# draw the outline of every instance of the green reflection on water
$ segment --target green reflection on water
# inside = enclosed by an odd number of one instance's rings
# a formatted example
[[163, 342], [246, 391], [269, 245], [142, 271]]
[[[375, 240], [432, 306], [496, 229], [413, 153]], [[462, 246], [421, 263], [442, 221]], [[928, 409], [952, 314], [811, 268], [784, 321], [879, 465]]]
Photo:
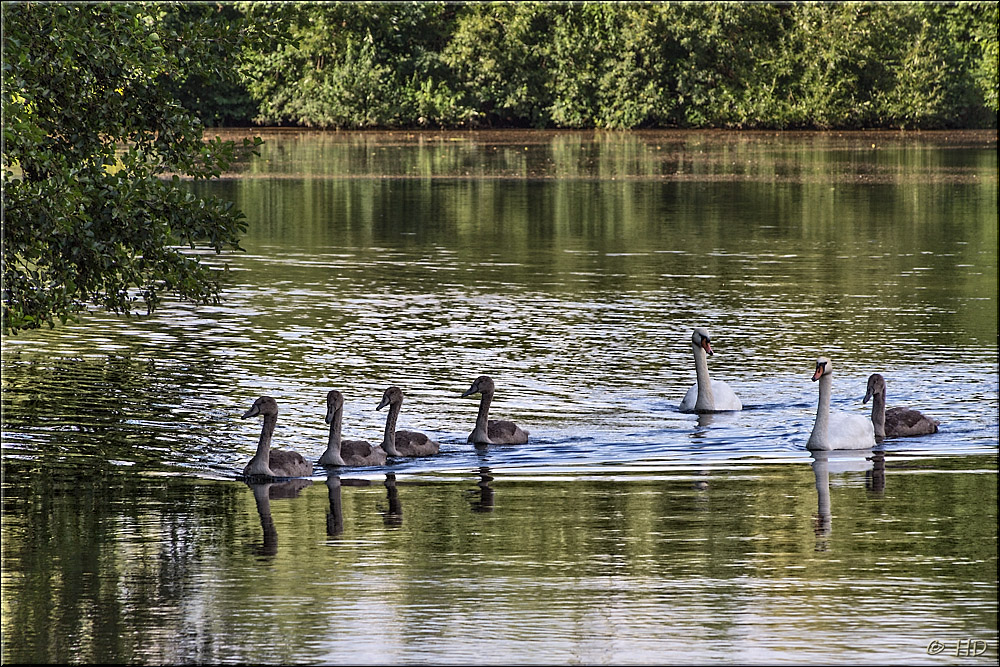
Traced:
[[[115, 662], [424, 660], [681, 661], [696, 659], [918, 660], [930, 639], [996, 635], [996, 456], [950, 457], [954, 447], [994, 447], [996, 416], [997, 206], [996, 140], [920, 135], [609, 134], [399, 135], [304, 133], [275, 138], [238, 179], [191, 186], [230, 198], [249, 215], [248, 255], [231, 258], [230, 300], [215, 310], [170, 305], [158, 316], [127, 321], [95, 316], [78, 326], [32, 333], [4, 346], [3, 652], [4, 662]], [[352, 398], [350, 430], [378, 430], [363, 419], [390, 377], [419, 388], [407, 402], [406, 417], [424, 418], [462, 446], [475, 404], [449, 401], [489, 364], [510, 368], [501, 409], [529, 415], [540, 434], [528, 465], [545, 480], [516, 477], [517, 453], [496, 453], [501, 469], [488, 484], [476, 475], [468, 447], [455, 456], [470, 473], [465, 478], [398, 475], [396, 486], [311, 484], [290, 498], [256, 498], [243, 484], [136, 475], [190, 470], [203, 477], [237, 471], [254, 447], [257, 426], [238, 421], [245, 397], [283, 391], [280, 437], [309, 453], [322, 449], [320, 397], [333, 381]], [[792, 454], [798, 429], [807, 431], [815, 397], [804, 370], [816, 350], [834, 347], [845, 379], [890, 367], [894, 391], [941, 418], [947, 429], [917, 444], [935, 458], [887, 458], [883, 484], [866, 472], [831, 474], [829, 526], [819, 512], [815, 479], [803, 460], [781, 466], [739, 464], [741, 455]], [[724, 378], [738, 380], [762, 407], [697, 428], [668, 409], [690, 381], [689, 325], [715, 322]], [[607, 462], [648, 463], [654, 479], [599, 479]], [[586, 459], [564, 481], [554, 473], [569, 450]], [[669, 475], [655, 461], [667, 453], [686, 465]], [[699, 475], [695, 463], [709, 460], [725, 468]]]
[[[899, 623], [928, 638], [955, 631], [982, 638], [996, 627], [996, 457], [888, 460], [881, 483], [864, 472], [831, 474], [832, 526], [820, 529], [814, 478], [807, 466], [759, 466], [742, 471], [646, 479], [534, 481], [481, 471], [447, 480], [400, 477], [387, 487], [380, 479], [345, 478], [333, 486], [318, 482], [256, 498], [246, 484], [133, 476], [79, 477], [71, 467], [40, 476], [32, 465], [4, 462], [4, 662], [168, 662], [368, 660], [399, 654], [419, 661], [472, 658], [474, 650], [453, 624], [487, 610], [501, 622], [488, 630], [510, 650], [496, 659], [527, 660], [525, 641], [536, 631], [549, 643], [540, 655], [557, 658], [570, 649], [563, 632], [602, 609], [615, 613], [643, 648], [618, 654], [623, 662], [683, 654], [656, 639], [673, 622], [701, 628], [701, 644], [685, 644], [687, 660], [707, 655], [741, 626], [770, 624], [745, 617], [749, 608], [799, 616], [798, 627], [785, 630], [787, 646], [819, 642], [833, 655], [867, 658], [857, 641], [876, 632], [891, 634]], [[858, 617], [850, 602], [881, 614]], [[362, 623], [368, 630], [362, 643], [350, 634]], [[616, 628], [595, 630], [614, 642]], [[912, 613], [931, 604], [933, 616]]]
[[[754, 312], [754, 305], [779, 300], [789, 309], [848, 324], [873, 319], [858, 339], [870, 339], [881, 325], [895, 326], [915, 311], [929, 318], [926, 329], [938, 345], [957, 335], [991, 346], [996, 338], [997, 262], [997, 158], [995, 134], [880, 134], [600, 133], [446, 134], [442, 135], [305, 133], [274, 135], [265, 154], [238, 179], [197, 187], [236, 201], [252, 223], [245, 244], [252, 251], [315, 252], [320, 258], [348, 251], [357, 264], [350, 272], [351, 279], [394, 288], [420, 276], [429, 286], [490, 284], [502, 294], [536, 290], [544, 293], [616, 295], [638, 290], [675, 290], [713, 307]], [[322, 281], [327, 267], [283, 263], [257, 268], [265, 280]], [[661, 152], [674, 156], [669, 170]]]

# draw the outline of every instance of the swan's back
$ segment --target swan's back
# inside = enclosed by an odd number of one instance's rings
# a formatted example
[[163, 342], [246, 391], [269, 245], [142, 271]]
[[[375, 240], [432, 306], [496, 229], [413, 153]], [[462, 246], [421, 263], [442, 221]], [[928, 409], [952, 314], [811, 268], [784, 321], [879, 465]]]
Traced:
[[285, 450], [275, 450], [271, 449], [269, 453], [269, 461], [268, 465], [275, 476], [284, 477], [297, 477], [308, 476], [312, 474], [312, 464], [305, 460], [298, 452]]
[[680, 405], [679, 410], [683, 412], [694, 412], [697, 400], [697, 393], [698, 387], [696, 383], [695, 385], [691, 386], [685, 395]]
[[387, 456], [384, 450], [379, 446], [373, 446], [366, 441], [360, 440], [345, 440], [341, 442], [341, 457], [344, 461], [344, 465], [349, 466], [376, 466], [385, 464]]
[[885, 411], [885, 431], [887, 437], [901, 437], [921, 435], [934, 433], [938, 431], [939, 421], [924, 415], [916, 410], [903, 407], [895, 407]]
[[873, 447], [875, 443], [874, 427], [871, 421], [867, 416], [844, 412], [831, 412], [829, 416], [827, 439], [827, 445], [824, 449], [834, 450], [851, 449], [865, 449]]
[[495, 444], [523, 444], [527, 443], [530, 433], [516, 425], [513, 421], [505, 420], [488, 420], [488, 426], [487, 433], [491, 442]]
[[400, 455], [406, 457], [412, 457], [429, 456], [438, 454], [440, 449], [439, 443], [432, 440], [425, 434], [419, 432], [404, 430], [396, 430], [394, 434], [394, 440], [395, 446]]
[[715, 395], [716, 410], [723, 411], [741, 411], [743, 406], [741, 401], [734, 391], [726, 382], [717, 380], [713, 382], [713, 392]]
[[[712, 380], [711, 385], [715, 406], [713, 411], [742, 411], [743, 406], [741, 401], [734, 391], [726, 382], [719, 380]], [[695, 411], [698, 397], [698, 385], [694, 384], [686, 393], [680, 405], [679, 410], [683, 412], [691, 412]]]

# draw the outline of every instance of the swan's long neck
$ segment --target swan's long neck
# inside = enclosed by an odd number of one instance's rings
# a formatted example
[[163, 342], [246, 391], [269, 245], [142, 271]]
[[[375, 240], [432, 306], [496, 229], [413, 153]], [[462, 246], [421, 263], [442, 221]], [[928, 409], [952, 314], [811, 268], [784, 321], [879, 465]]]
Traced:
[[269, 458], [270, 444], [276, 424], [277, 418], [276, 414], [264, 415], [262, 429], [256, 452], [245, 470], [245, 474], [252, 475], [266, 475], [273, 476], [273, 472], [269, 469]]
[[476, 431], [480, 430], [484, 433], [488, 433], [488, 415], [494, 392], [492, 391], [483, 391], [480, 402], [479, 410], [476, 421]]
[[332, 465], [344, 465], [344, 461], [341, 454], [343, 407], [338, 407], [334, 413], [331, 423], [327, 449], [321, 458], [324, 463], [328, 463]]
[[394, 456], [400, 456], [395, 446], [395, 438], [396, 424], [401, 407], [400, 403], [395, 402], [389, 404], [389, 411], [387, 415], [384, 437], [382, 446], [387, 455]]
[[707, 363], [707, 352], [700, 346], [693, 346], [696, 366], [697, 388], [697, 398], [695, 406], [695, 410], [715, 410], [714, 398]]
[[884, 389], [873, 394], [872, 399], [872, 410], [871, 417], [876, 437], [885, 438], [885, 416], [886, 394]]
[[819, 378], [819, 400], [814, 427], [808, 443], [815, 446], [820, 444], [819, 449], [825, 448], [828, 438], [828, 430], [830, 414], [831, 395], [832, 379], [832, 375], [824, 375]]

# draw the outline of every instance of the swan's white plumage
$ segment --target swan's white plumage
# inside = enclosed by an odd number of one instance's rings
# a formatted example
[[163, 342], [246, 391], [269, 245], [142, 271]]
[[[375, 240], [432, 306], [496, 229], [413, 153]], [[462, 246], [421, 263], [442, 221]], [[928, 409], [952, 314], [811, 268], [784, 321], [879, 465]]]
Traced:
[[714, 354], [710, 344], [710, 336], [706, 328], [698, 327], [693, 331], [691, 343], [693, 349], [695, 361], [697, 382], [687, 392], [679, 407], [682, 412], [703, 412], [736, 411], [742, 410], [742, 402], [731, 387], [723, 381], [711, 379], [708, 372], [707, 357]]
[[821, 450], [864, 449], [873, 447], [875, 443], [874, 428], [870, 419], [864, 415], [841, 412], [831, 412], [830, 407], [832, 387], [832, 363], [826, 357], [821, 357], [817, 360], [813, 380], [819, 380], [819, 398], [815, 423], [806, 447], [811, 450]]
[[[742, 411], [742, 402], [731, 387], [726, 382], [719, 380], [711, 380], [711, 387], [715, 406], [712, 410], [719, 411]], [[698, 386], [697, 384], [690, 387], [681, 403], [680, 410], [686, 412], [692, 412], [697, 410]]]
[[873, 426], [870, 419], [865, 416], [839, 411], [830, 412], [827, 437], [827, 447], [810, 447], [810, 449], [829, 450], [854, 449], [863, 449], [875, 446]]

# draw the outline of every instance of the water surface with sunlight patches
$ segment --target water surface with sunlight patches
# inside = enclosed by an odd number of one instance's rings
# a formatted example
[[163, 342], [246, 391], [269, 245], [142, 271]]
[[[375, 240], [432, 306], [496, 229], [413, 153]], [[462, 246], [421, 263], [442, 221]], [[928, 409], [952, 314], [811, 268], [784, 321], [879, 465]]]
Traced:
[[[6, 337], [3, 346], [3, 662], [255, 663], [997, 664], [997, 385], [997, 133], [732, 133], [672, 132], [336, 133], [273, 131], [261, 154], [219, 182], [187, 185], [199, 194], [230, 198], [249, 218], [243, 253], [203, 258], [228, 269], [223, 303], [209, 308], [168, 302], [152, 315], [122, 319], [94, 313], [65, 326]], [[325, 397], [330, 388], [344, 392], [344, 437], [381, 442], [386, 412], [374, 410], [390, 384], [406, 393], [398, 428], [423, 431], [441, 443], [440, 455], [367, 468], [315, 469], [312, 478], [251, 486], [237, 477], [256, 448], [260, 419], [239, 419], [259, 395], [273, 396], [280, 406], [274, 445], [316, 461], [326, 446]], [[812, 368], [821, 354], [834, 362], [832, 408], [861, 415], [868, 374], [886, 376], [889, 406], [912, 406], [942, 422], [935, 435], [892, 439], [866, 450], [812, 454], [805, 448], [818, 406]], [[700, 325], [712, 333], [711, 377], [733, 386], [745, 409], [699, 416], [677, 410], [696, 373], [690, 335]], [[482, 373], [497, 383], [490, 417], [512, 419], [532, 433], [528, 445], [476, 447], [467, 443], [479, 397], [460, 397]]]

